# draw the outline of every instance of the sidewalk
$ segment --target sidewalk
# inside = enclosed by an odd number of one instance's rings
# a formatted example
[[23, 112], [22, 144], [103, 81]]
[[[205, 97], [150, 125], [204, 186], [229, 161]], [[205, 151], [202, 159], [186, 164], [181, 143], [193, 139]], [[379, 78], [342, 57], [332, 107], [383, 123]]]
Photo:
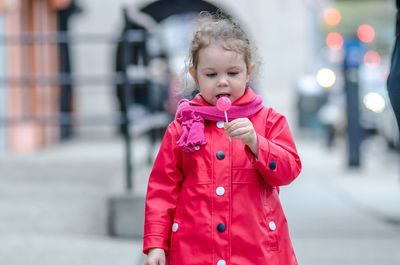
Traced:
[[400, 255], [398, 251], [400, 244], [400, 187], [398, 171], [399, 164], [397, 158], [386, 150], [378, 139], [364, 143], [362, 165], [361, 169], [347, 169], [346, 164], [346, 158], [343, 146], [328, 151], [321, 143], [320, 139], [302, 139], [297, 141], [299, 150], [303, 163], [303, 170], [300, 176], [294, 183], [281, 189], [281, 197], [288, 221], [299, 264], [306, 265], [395, 265], [400, 264]]
[[339, 197], [355, 208], [364, 212], [364, 213], [384, 222], [400, 225], [400, 155], [388, 150], [384, 142], [380, 138], [376, 137], [364, 141], [361, 148], [361, 164], [359, 168], [349, 168], [347, 165], [346, 148], [344, 144], [333, 149], [329, 150], [324, 147], [317, 141], [304, 140], [300, 142], [299, 151], [304, 162], [306, 162], [305, 171], [320, 175], [315, 180], [326, 186], [327, 191], [340, 194]]
[[[0, 256], [3, 263], [9, 265], [73, 265], [144, 264], [141, 252], [141, 240], [111, 238], [107, 236], [107, 200], [109, 196], [124, 193], [123, 160], [123, 139], [111, 138], [78, 139], [43, 151], [32, 156], [0, 157]], [[302, 158], [304, 169], [301, 175], [293, 184], [282, 188], [281, 196], [288, 219], [299, 260], [302, 265], [339, 265], [370, 264], [390, 265], [400, 264], [400, 254], [396, 254], [400, 241], [400, 191], [398, 158], [386, 151], [377, 140], [365, 145], [365, 153], [362, 170], [346, 170], [344, 152], [340, 149], [326, 150], [317, 139], [297, 139], [298, 149]], [[135, 192], [144, 195], [150, 168], [145, 163], [148, 150], [145, 141], [135, 142], [134, 150], [135, 168]], [[364, 251], [364, 258], [362, 262], [358, 259]]]
[[[116, 138], [100, 138], [78, 139], [55, 146], [32, 155], [14, 156], [4, 156], [0, 158], [0, 263], [10, 265], [104, 265], [112, 265], [137, 264], [141, 258], [141, 240], [111, 238], [107, 236], [107, 201], [112, 195], [124, 193], [123, 157], [124, 147], [122, 139]], [[137, 148], [145, 145], [135, 145], [135, 160], [139, 163], [143, 163], [138, 154], [146, 154], [146, 150]]]

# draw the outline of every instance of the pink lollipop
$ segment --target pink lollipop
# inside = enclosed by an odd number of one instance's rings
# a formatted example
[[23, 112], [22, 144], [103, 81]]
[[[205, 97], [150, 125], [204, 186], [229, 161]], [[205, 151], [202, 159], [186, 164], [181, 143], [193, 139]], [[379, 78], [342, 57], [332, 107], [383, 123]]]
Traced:
[[228, 123], [227, 110], [229, 110], [231, 106], [231, 102], [229, 98], [227, 97], [220, 97], [217, 101], [216, 105], [219, 110], [224, 112], [226, 120], [227, 124]]

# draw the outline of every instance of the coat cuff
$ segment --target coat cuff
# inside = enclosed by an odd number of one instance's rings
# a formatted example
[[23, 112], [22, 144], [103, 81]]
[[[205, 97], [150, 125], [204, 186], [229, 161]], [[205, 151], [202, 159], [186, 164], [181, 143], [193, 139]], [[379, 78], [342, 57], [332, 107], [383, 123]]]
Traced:
[[152, 248], [160, 248], [164, 249], [166, 253], [169, 251], [169, 247], [170, 235], [171, 231], [170, 225], [166, 224], [156, 223], [150, 223], [152, 224], [147, 224], [145, 225], [145, 229], [143, 241], [143, 252], [144, 254], [148, 254], [149, 250]]

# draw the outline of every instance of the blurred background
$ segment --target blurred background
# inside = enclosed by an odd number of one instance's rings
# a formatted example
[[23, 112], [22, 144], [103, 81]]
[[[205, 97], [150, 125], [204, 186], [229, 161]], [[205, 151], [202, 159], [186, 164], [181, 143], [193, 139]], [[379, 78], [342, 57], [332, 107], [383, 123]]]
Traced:
[[303, 162], [303, 172], [293, 184], [282, 188], [281, 198], [287, 217], [299, 263], [305, 265], [400, 264], [400, 171], [399, 134], [387, 93], [386, 83], [394, 41], [396, 12], [394, 0], [325, 0], [237, 1], [165, 0], [154, 1], [136, 0], [0, 0], [0, 261], [6, 265], [144, 264], [141, 251], [143, 224], [143, 204], [149, 171], [166, 126], [173, 119], [178, 99], [189, 96], [185, 90], [191, 83], [184, 69], [197, 12], [218, 10], [237, 19], [248, 33], [257, 49], [261, 66], [252, 83], [267, 105], [273, 107], [287, 117]]

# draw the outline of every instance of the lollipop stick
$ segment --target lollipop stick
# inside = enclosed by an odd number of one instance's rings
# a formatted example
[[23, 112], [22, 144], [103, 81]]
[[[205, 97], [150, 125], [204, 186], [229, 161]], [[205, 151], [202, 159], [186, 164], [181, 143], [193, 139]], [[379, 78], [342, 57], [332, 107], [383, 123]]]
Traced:
[[[227, 124], [229, 122], [228, 119], [227, 113], [228, 112], [224, 111], [226, 122]], [[229, 141], [231, 142], [231, 137], [229, 137]]]

